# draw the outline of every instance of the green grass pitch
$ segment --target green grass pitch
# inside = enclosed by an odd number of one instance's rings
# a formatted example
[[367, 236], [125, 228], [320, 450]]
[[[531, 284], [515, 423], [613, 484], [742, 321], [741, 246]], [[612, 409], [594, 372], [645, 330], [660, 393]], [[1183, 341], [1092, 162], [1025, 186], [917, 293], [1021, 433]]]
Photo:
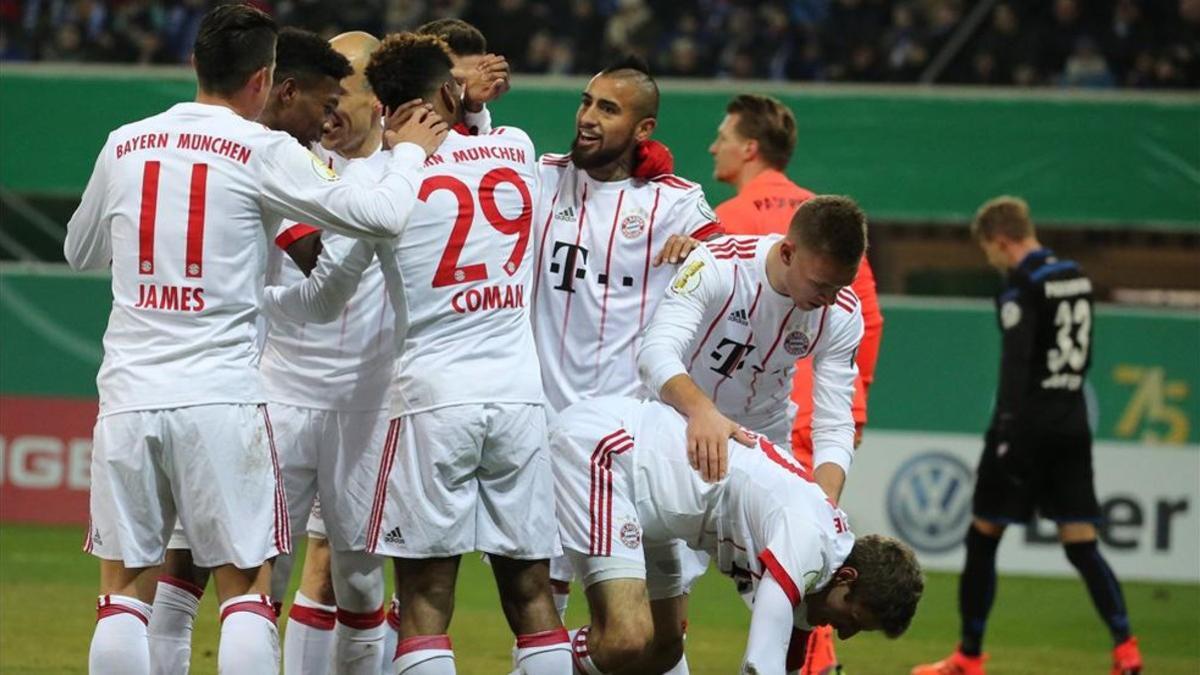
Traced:
[[[79, 551], [82, 529], [7, 525], [0, 528], [0, 672], [8, 674], [41, 673], [85, 673], [98, 574], [96, 561]], [[1082, 585], [1077, 579], [1037, 579], [1006, 576], [1001, 579], [986, 646], [991, 658], [988, 671], [997, 675], [1075, 675], [1108, 673], [1110, 643]], [[1141, 641], [1148, 675], [1200, 675], [1200, 586], [1126, 582], [1125, 589], [1133, 626]], [[837, 647], [848, 672], [854, 675], [893, 675], [906, 673], [913, 664], [942, 657], [955, 646], [957, 628], [955, 575], [935, 573], [929, 575], [927, 592], [909, 634], [896, 641], [863, 634]], [[506, 674], [511, 637], [501, 615], [489, 571], [473, 556], [463, 564], [455, 618], [451, 630], [461, 674]], [[727, 581], [710, 571], [693, 594], [687, 649], [692, 673], [699, 675], [736, 673], [749, 616]], [[206, 675], [216, 672], [216, 604], [212, 592], [206, 595], [196, 627], [192, 673]], [[578, 595], [572, 601], [567, 624], [573, 628], [585, 622], [585, 605]]]

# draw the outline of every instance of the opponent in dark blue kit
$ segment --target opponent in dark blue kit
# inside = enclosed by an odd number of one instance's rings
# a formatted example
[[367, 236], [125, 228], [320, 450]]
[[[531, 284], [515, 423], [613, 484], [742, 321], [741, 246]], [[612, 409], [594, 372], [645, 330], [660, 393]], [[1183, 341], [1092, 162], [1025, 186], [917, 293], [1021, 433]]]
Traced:
[[1002, 333], [1002, 354], [996, 405], [979, 466], [974, 497], [974, 521], [966, 536], [967, 555], [960, 583], [961, 642], [957, 650], [944, 660], [912, 669], [913, 675], [983, 675], [982, 638], [996, 588], [995, 553], [1007, 524], [1026, 523], [1037, 513], [1056, 522], [1067, 558], [1083, 577], [1093, 601], [1114, 640], [1112, 675], [1140, 674], [1142, 662], [1136, 638], [1132, 637], [1123, 596], [1117, 579], [1099, 551], [1095, 524], [1101, 517], [1093, 483], [1092, 442], [1083, 387], [1091, 358], [1093, 307], [1092, 283], [1076, 262], [1061, 259], [1038, 242], [1026, 203], [1015, 197], [998, 197], [982, 205], [970, 227], [991, 265], [1006, 275], [1005, 287], [996, 300], [999, 327]]

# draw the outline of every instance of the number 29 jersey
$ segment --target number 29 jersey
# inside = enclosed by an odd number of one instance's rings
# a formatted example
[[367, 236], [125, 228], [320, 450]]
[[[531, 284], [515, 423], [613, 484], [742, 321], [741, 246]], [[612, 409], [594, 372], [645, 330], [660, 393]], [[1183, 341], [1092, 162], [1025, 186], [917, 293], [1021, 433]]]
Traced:
[[486, 136], [465, 136], [452, 130], [437, 151], [428, 159], [413, 214], [400, 237], [376, 249], [395, 311], [398, 352], [391, 407], [393, 417], [451, 405], [474, 403], [543, 403], [543, 395], [529, 312], [531, 273], [530, 238], [533, 210], [537, 197], [534, 146], [523, 130], [501, 126]]

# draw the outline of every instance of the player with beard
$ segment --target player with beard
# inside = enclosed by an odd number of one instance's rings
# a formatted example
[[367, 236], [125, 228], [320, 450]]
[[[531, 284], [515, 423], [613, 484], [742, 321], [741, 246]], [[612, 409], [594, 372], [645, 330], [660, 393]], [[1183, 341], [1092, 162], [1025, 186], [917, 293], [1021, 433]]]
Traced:
[[[697, 241], [721, 234], [721, 228], [699, 185], [662, 170], [671, 163], [666, 147], [649, 140], [657, 124], [659, 91], [644, 62], [632, 57], [603, 70], [588, 83], [576, 114], [576, 133], [569, 155], [549, 154], [541, 156], [538, 167], [542, 191], [535, 213], [536, 254], [533, 299], [534, 327], [547, 402], [558, 411], [577, 401], [603, 395], [648, 396], [638, 379], [636, 359], [643, 327], [653, 314], [675, 269], [664, 263], [680, 261]], [[562, 558], [552, 564], [556, 605], [565, 612], [571, 569]]]

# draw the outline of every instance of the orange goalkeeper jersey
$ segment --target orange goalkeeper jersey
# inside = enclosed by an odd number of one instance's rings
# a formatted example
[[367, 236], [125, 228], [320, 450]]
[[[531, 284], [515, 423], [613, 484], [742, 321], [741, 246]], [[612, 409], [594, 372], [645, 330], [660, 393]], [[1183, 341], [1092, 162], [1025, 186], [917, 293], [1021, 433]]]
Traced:
[[[716, 212], [728, 235], [786, 233], [795, 209], [802, 203], [813, 196], [812, 192], [796, 185], [780, 171], [766, 170], [745, 184], [739, 194], [716, 207]], [[857, 436], [867, 421], [868, 389], [873, 380], [882, 334], [883, 318], [879, 308], [874, 275], [865, 256], [852, 286], [862, 304], [864, 333], [856, 359], [859, 370], [853, 406]], [[812, 447], [811, 438], [811, 421], [813, 408], [811, 360], [798, 362], [793, 383], [792, 398], [799, 408], [793, 424], [792, 445], [794, 454], [811, 468]]]

